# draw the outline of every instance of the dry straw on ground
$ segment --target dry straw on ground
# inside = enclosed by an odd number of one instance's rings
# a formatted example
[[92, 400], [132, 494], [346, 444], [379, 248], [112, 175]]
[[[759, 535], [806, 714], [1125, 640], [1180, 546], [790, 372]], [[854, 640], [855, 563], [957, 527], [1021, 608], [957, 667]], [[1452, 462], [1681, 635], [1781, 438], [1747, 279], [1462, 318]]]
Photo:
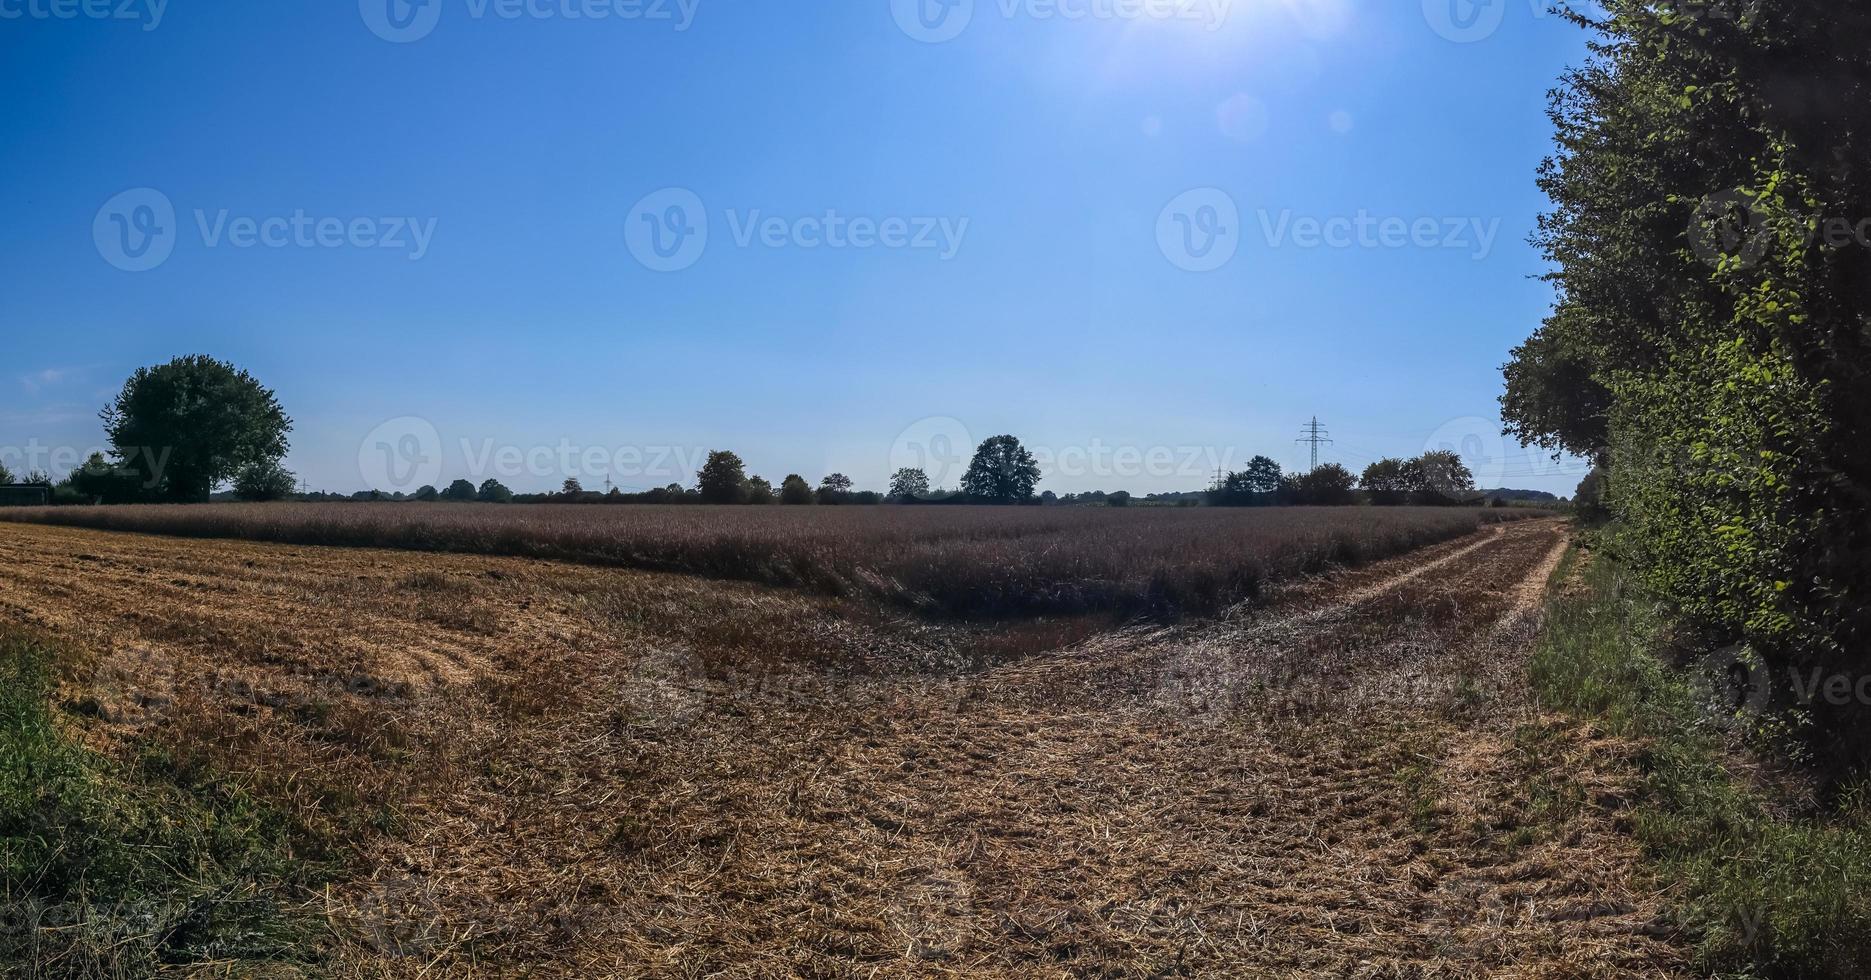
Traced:
[[167, 706], [82, 723], [96, 745], [149, 739], [196, 755], [290, 812], [346, 857], [348, 872], [325, 896], [337, 973], [352, 976], [1664, 976], [1682, 970], [1656, 897], [1634, 873], [1634, 854], [1615, 832], [1621, 747], [1584, 734], [1563, 737], [1576, 772], [1537, 762], [1518, 737], [1536, 719], [1520, 697], [1521, 659], [1561, 531], [1545, 520], [1494, 529], [1361, 570], [1296, 583], [1215, 621], [1101, 631], [994, 666], [969, 667], [970, 629], [866, 614], [812, 594], [678, 576], [502, 558], [133, 537], [51, 528], [0, 528], [0, 609], [110, 656], [144, 649], [175, 663]]

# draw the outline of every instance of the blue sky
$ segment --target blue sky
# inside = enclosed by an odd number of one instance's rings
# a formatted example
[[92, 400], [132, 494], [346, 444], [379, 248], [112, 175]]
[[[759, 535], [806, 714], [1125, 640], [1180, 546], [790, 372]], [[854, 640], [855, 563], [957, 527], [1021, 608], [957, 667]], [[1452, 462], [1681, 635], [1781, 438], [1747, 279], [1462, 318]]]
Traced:
[[590, 486], [689, 483], [700, 452], [731, 447], [767, 478], [841, 470], [870, 488], [913, 461], [953, 486], [960, 444], [1011, 431], [1040, 453], [1048, 490], [1199, 490], [1213, 470], [1261, 453], [1303, 467], [1298, 428], [1316, 414], [1337, 440], [1321, 456], [1351, 466], [1444, 444], [1468, 450], [1483, 481], [1570, 493], [1581, 473], [1503, 445], [1497, 433], [1498, 366], [1551, 305], [1528, 235], [1542, 206], [1533, 170], [1550, 145], [1544, 95], [1585, 39], [1533, 0], [1347, 2], [1332, 0], [875, 0], [783, 4], [737, 0], [453, 0], [208, 4], [186, 0], [1, 0], [0, 257], [0, 463], [62, 466], [103, 439], [95, 414], [133, 368], [197, 351], [235, 361], [275, 388], [297, 423], [288, 464], [316, 488], [346, 491], [468, 476], [542, 490], [573, 474]]

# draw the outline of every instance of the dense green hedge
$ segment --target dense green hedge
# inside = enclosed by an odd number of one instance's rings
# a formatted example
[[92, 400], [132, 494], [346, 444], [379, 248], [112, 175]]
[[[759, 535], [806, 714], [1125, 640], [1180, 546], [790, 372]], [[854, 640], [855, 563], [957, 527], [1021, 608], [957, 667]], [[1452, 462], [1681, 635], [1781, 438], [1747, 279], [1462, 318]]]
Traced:
[[[1593, 62], [1566, 76], [1552, 104], [1559, 152], [1542, 170], [1541, 184], [1556, 203], [1540, 232], [1560, 295], [1555, 311], [1508, 365], [1504, 415], [1523, 440], [1591, 455], [1605, 465], [1604, 496], [1645, 584], [1723, 640], [1747, 639], [1783, 682], [1794, 670], [1857, 677], [1866, 669], [1871, 617], [1871, 256], [1871, 8], [1782, 0], [1702, 3], [1608, 0], [1604, 19], [1573, 18], [1598, 36]], [[1824, 758], [1844, 764], [1871, 761], [1867, 705], [1809, 705]]]

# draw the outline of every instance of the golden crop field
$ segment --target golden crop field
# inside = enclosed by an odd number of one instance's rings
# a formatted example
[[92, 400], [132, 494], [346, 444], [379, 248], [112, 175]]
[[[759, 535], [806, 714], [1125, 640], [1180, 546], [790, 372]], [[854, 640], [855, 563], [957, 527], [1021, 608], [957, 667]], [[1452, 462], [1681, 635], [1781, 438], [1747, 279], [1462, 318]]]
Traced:
[[[1541, 518], [1476, 527], [1474, 513], [1404, 516], [1415, 529], [1360, 554], [1405, 550], [1425, 532], [1441, 542], [1322, 576], [1305, 560], [1213, 616], [1117, 618], [1035, 613], [989, 625], [867, 599], [892, 594], [730, 580], [589, 561], [0, 525], [0, 610], [49, 644], [57, 720], [126, 783], [153, 771], [263, 813], [279, 867], [247, 857], [204, 862], [193, 875], [214, 888], [131, 920], [102, 902], [72, 913], [92, 928], [36, 934], [34, 956], [103, 975], [167, 957], [231, 975], [676, 977], [1677, 975], [1686, 962], [1665, 928], [1660, 893], [1636, 872], [1636, 847], [1611, 829], [1630, 778], [1626, 745], [1575, 726], [1552, 730], [1549, 751], [1527, 753], [1526, 653], [1546, 586], [1565, 548], [1564, 524]], [[962, 554], [1008, 556], [1023, 575], [1057, 574], [1056, 544], [1077, 532], [1172, 549], [1182, 516], [1102, 513], [1009, 528], [1005, 517], [967, 518]], [[837, 551], [817, 559], [852, 575], [911, 564], [898, 546]], [[804, 518], [761, 518], [732, 547], [799, 548]], [[640, 542], [697, 533], [684, 515], [618, 512]], [[284, 509], [252, 538], [335, 536], [309, 512]], [[557, 549], [598, 539], [584, 509], [527, 516], [555, 522]], [[821, 510], [828, 541], [891, 516]], [[474, 526], [466, 510], [443, 511], [435, 535]], [[1303, 536], [1327, 525], [1283, 514], [1278, 525]], [[483, 524], [477, 550], [514, 550]]]

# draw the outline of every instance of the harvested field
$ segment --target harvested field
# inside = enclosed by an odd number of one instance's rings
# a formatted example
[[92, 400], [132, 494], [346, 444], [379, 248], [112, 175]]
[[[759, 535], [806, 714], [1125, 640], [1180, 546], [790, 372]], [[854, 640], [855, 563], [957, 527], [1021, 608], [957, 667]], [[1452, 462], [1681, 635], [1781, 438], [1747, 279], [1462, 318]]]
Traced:
[[337, 976], [927, 977], [946, 976], [1686, 977], [1659, 895], [1616, 825], [1631, 783], [1630, 747], [1578, 730], [1533, 754], [1521, 734], [1540, 718], [1523, 696], [1525, 657], [1545, 581], [1564, 547], [1563, 524], [1539, 520], [1492, 527], [1359, 570], [1291, 581], [1215, 620], [1114, 629], [984, 669], [955, 672], [941, 653], [956, 625], [852, 616], [844, 604], [809, 592], [659, 573], [499, 557], [149, 537], [20, 525], [0, 527], [0, 614], [89, 651], [69, 664], [61, 698], [75, 732], [108, 751], [153, 744], [199, 760], [282, 809], [343, 863], [329, 891], [312, 897], [331, 925], [326, 956]]
[[878, 599], [892, 606], [957, 616], [1095, 612], [1114, 615], [1209, 615], [1255, 595], [1276, 579], [1386, 557], [1471, 532], [1481, 524], [1534, 516], [1519, 509], [1439, 508], [1120, 509], [1005, 507], [738, 507], [417, 504], [225, 504], [0, 510], [0, 519], [184, 536], [550, 558], [789, 586], [824, 595]]

